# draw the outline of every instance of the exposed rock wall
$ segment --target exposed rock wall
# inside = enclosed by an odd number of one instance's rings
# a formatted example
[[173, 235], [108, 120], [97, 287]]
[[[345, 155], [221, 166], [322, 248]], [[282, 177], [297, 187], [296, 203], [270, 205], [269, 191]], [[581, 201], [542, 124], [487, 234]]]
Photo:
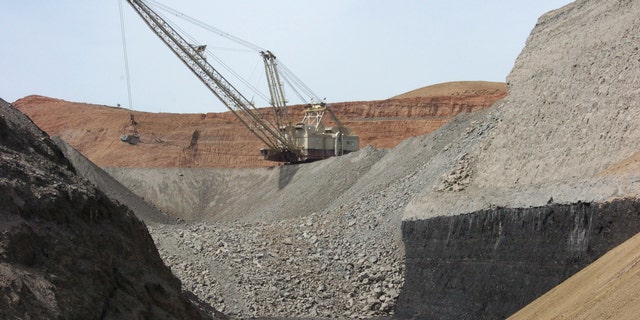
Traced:
[[440, 217], [424, 220], [404, 221], [402, 226], [406, 253], [406, 265], [405, 284], [399, 298], [398, 316], [402, 318], [437, 319], [504, 319], [578, 271], [611, 249], [640, 231], [640, 202], [635, 199], [622, 199], [605, 203], [550, 204], [542, 207], [526, 208], [495, 208], [462, 215]]

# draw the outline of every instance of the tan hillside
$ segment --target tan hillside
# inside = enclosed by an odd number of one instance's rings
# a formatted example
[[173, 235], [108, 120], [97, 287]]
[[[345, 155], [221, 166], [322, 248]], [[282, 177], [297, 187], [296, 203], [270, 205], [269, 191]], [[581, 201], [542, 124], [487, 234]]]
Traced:
[[640, 233], [607, 253], [599, 259], [513, 315], [510, 319], [632, 319], [636, 319], [640, 312], [640, 261]]
[[449, 82], [431, 85], [407, 92], [393, 97], [392, 99], [412, 98], [430, 96], [450, 96], [476, 94], [480, 95], [506, 91], [508, 84], [501, 82], [475, 81], [458, 81], [456, 82]]

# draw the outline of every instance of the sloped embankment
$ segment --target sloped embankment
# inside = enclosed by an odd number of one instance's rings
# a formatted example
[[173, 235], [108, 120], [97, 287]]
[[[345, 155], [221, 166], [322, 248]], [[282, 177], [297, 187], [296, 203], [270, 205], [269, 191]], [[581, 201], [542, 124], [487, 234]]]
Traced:
[[26, 117], [0, 98], [0, 257], [0, 318], [45, 319], [70, 318], [87, 319], [108, 318], [205, 319], [211, 317], [194, 307], [181, 290], [181, 283], [163, 263], [145, 226], [129, 209], [112, 201], [102, 192], [75, 174], [75, 169], [51, 140]]
[[515, 319], [591, 319], [595, 320], [607, 318], [612, 319], [635, 319], [640, 312], [640, 298], [637, 294], [640, 290], [640, 281], [638, 277], [640, 254], [640, 233], [636, 235], [607, 253], [596, 261], [519, 311], [510, 318]]
[[97, 166], [64, 141], [58, 137], [53, 137], [52, 140], [60, 149], [64, 155], [73, 165], [79, 175], [88, 180], [108, 196], [126, 206], [134, 212], [138, 218], [149, 224], [160, 223], [169, 224], [176, 223], [175, 219], [170, 217], [165, 213], [153, 206], [124, 186], [103, 170]]

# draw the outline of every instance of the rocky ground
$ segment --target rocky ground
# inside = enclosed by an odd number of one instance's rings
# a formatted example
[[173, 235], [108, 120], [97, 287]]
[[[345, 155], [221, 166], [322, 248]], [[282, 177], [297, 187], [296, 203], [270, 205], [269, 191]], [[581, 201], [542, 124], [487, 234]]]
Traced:
[[[185, 214], [183, 223], [174, 226], [150, 225], [149, 229], [165, 261], [187, 286], [202, 299], [232, 315], [239, 316], [367, 318], [377, 316], [393, 316], [398, 295], [403, 285], [404, 265], [404, 248], [400, 226], [405, 206], [425, 188], [446, 188], [459, 182], [457, 176], [446, 175], [436, 179], [428, 179], [436, 172], [444, 172], [443, 167], [425, 165], [435, 151], [424, 145], [445, 146], [458, 136], [447, 133], [462, 132], [472, 124], [472, 116], [456, 118], [440, 129], [442, 137], [427, 136], [410, 139], [391, 150], [364, 149], [357, 153], [314, 163], [275, 169], [211, 170], [189, 169], [135, 169], [109, 168], [108, 172], [135, 191], [168, 212], [188, 212], [178, 209], [182, 203], [204, 211]], [[199, 198], [193, 195], [194, 189], [208, 196]], [[170, 203], [163, 201], [168, 194], [176, 195]], [[241, 189], [246, 183], [256, 185], [255, 189]], [[482, 130], [467, 135], [477, 138]], [[219, 194], [226, 202], [217, 203]], [[464, 159], [453, 160], [463, 166]], [[235, 194], [226, 195], [229, 189]]]
[[[371, 166], [388, 152], [368, 149], [359, 154], [348, 155], [322, 163], [300, 165], [290, 183], [290, 189], [285, 187], [271, 199], [257, 200], [253, 204], [264, 209], [249, 212], [233, 221], [216, 220], [203, 214], [198, 221], [185, 222], [175, 225], [150, 225], [149, 229], [165, 261], [186, 286], [203, 300], [233, 316], [366, 318], [394, 315], [396, 300], [403, 284], [404, 264], [400, 225], [403, 206], [425, 185], [411, 170], [412, 166], [387, 173], [385, 179], [371, 172]], [[341, 194], [300, 192], [291, 195], [294, 189], [304, 190], [325, 182], [313, 178], [309, 171], [329, 177], [326, 181], [339, 181], [340, 173], [348, 168], [358, 174], [352, 183], [358, 185]], [[206, 180], [216, 178], [194, 169], [180, 171], [183, 176], [197, 175]], [[305, 202], [322, 204], [311, 211], [304, 207]], [[289, 210], [288, 202], [300, 206], [296, 213]], [[166, 173], [169, 178], [181, 177], [171, 170]], [[361, 167], [356, 169], [364, 158], [370, 163]], [[119, 174], [126, 174], [127, 169], [120, 169]], [[297, 182], [297, 177], [306, 177]]]
[[402, 250], [393, 242], [386, 238], [371, 239], [367, 242], [350, 240], [351, 236], [344, 233], [357, 221], [335, 213], [320, 213], [303, 219], [285, 220], [276, 223], [258, 224], [212, 224], [200, 223], [169, 227], [164, 226], [150, 227], [151, 232], [165, 261], [176, 275], [183, 280], [185, 287], [220, 310], [231, 316], [242, 317], [261, 316], [268, 317], [336, 317], [345, 318], [393, 315], [396, 300], [403, 283], [403, 271]]
[[[384, 157], [389, 164], [402, 155], [368, 147], [357, 153], [316, 163], [275, 168], [262, 168], [237, 170], [171, 169], [138, 169], [108, 168], [109, 172], [141, 196], [132, 196], [120, 190], [123, 186], [63, 142], [58, 140], [68, 158], [90, 179], [127, 205], [140, 211], [164, 261], [182, 281], [185, 288], [198, 296], [201, 300], [236, 317], [314, 317], [365, 318], [391, 316], [403, 281], [403, 248], [399, 226], [404, 206], [427, 182], [414, 174], [425, 158], [420, 153], [411, 154], [411, 159], [392, 171], [384, 166], [374, 169]], [[158, 212], [169, 212], [162, 219], [146, 206], [143, 197], [155, 204]], [[422, 144], [422, 139], [416, 138], [413, 144], [405, 143], [404, 150], [418, 150], [414, 144]], [[177, 219], [178, 224], [167, 224], [166, 218]]]

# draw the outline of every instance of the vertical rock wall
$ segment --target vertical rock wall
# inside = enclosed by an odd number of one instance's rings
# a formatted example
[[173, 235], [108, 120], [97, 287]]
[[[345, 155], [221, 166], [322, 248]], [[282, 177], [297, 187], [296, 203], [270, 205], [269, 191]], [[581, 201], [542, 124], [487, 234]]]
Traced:
[[512, 314], [584, 267], [612, 248], [640, 231], [640, 202], [635, 199], [624, 199], [601, 204], [595, 203], [554, 204], [532, 208], [494, 208], [463, 215], [438, 217], [426, 220], [404, 221], [402, 227], [406, 253], [406, 269], [405, 284], [399, 298], [397, 314], [402, 318], [431, 319], [502, 319]]

